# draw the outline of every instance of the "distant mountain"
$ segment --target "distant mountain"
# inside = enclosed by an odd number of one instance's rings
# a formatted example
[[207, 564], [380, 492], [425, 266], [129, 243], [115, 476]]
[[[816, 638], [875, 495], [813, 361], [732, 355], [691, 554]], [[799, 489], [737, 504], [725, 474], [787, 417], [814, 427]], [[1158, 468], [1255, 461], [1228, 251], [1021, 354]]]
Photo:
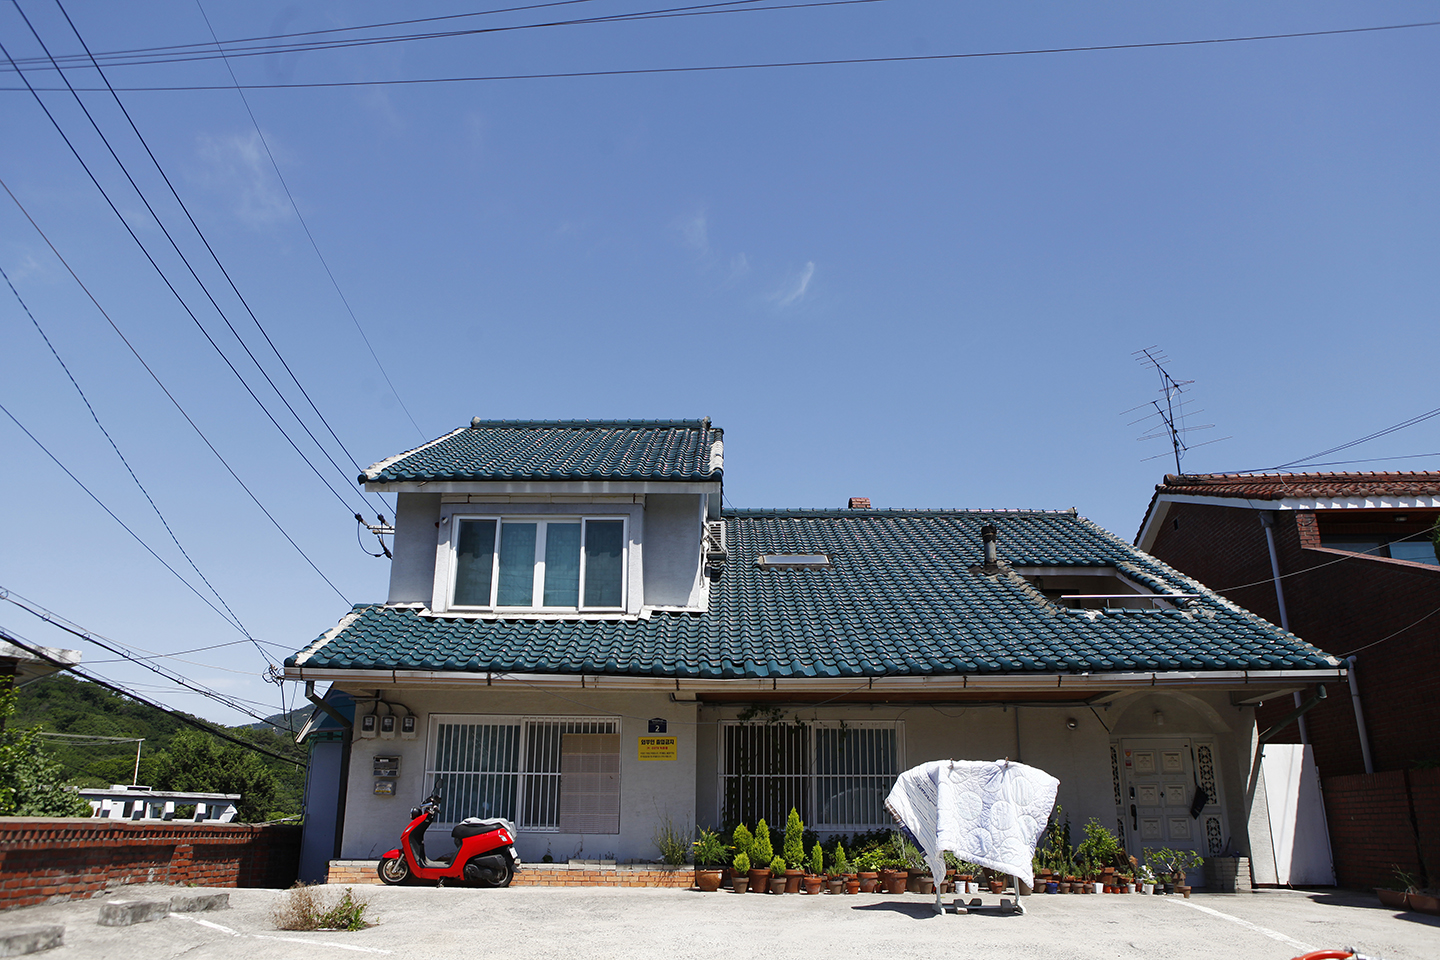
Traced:
[[301, 730], [315, 708], [308, 703], [304, 706], [294, 709], [286, 713], [277, 714], [266, 718], [264, 722], [258, 722], [246, 725], [238, 729], [265, 730], [288, 736], [292, 736]]

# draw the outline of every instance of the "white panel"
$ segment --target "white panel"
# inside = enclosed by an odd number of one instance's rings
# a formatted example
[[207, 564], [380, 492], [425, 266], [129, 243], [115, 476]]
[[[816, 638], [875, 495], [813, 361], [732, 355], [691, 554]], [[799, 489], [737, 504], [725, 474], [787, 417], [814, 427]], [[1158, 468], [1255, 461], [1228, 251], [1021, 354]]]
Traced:
[[564, 833], [587, 834], [618, 834], [620, 807], [620, 736], [616, 734], [566, 734], [562, 736], [559, 817], [559, 832]]
[[1310, 745], [1269, 743], [1263, 747], [1261, 766], [1267, 799], [1272, 848], [1275, 858], [1277, 883], [1300, 885], [1332, 885], [1336, 883], [1318, 774], [1313, 757], [1313, 749]]

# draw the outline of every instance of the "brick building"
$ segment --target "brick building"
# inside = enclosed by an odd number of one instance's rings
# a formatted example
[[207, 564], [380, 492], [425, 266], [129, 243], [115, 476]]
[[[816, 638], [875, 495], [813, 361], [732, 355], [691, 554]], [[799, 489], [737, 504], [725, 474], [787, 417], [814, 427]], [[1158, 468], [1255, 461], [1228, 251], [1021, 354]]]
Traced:
[[[1440, 569], [1431, 532], [1440, 513], [1440, 472], [1167, 476], [1154, 495], [1135, 543], [1142, 549], [1210, 586], [1231, 600], [1339, 657], [1355, 657], [1353, 674], [1368, 742], [1363, 744], [1351, 693], [1342, 685], [1306, 715], [1305, 724], [1323, 776], [1403, 769], [1440, 760]], [[1257, 717], [1261, 728], [1294, 708], [1288, 697], [1264, 706]], [[1278, 742], [1300, 742], [1298, 724], [1277, 737]]]

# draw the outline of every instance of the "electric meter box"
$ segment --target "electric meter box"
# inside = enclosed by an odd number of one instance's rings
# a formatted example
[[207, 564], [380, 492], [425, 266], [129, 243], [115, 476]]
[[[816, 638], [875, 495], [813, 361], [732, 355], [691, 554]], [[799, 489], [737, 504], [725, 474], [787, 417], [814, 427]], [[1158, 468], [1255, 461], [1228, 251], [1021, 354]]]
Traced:
[[393, 756], [374, 756], [373, 761], [373, 774], [376, 778], [395, 779], [399, 777], [399, 770], [400, 758]]
[[394, 739], [396, 734], [396, 719], [393, 713], [380, 718], [380, 738], [389, 740]]
[[377, 735], [377, 716], [373, 713], [364, 715], [360, 718], [359, 735], [363, 738], [375, 738]]
[[400, 738], [407, 740], [412, 740], [417, 738], [416, 721], [415, 716], [407, 714], [405, 717], [401, 718], [400, 729]]

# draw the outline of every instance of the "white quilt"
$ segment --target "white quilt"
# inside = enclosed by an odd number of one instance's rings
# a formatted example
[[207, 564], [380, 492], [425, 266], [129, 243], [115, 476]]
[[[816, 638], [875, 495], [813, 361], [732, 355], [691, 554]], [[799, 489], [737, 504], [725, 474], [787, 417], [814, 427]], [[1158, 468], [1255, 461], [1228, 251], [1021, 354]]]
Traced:
[[945, 761], [926, 763], [901, 774], [885, 802], [892, 815], [910, 831], [921, 848], [938, 887], [945, 871], [943, 851], [949, 850], [961, 858], [1013, 876], [1033, 886], [1032, 857], [1055, 802], [1059, 781], [1042, 770], [1011, 761]]

